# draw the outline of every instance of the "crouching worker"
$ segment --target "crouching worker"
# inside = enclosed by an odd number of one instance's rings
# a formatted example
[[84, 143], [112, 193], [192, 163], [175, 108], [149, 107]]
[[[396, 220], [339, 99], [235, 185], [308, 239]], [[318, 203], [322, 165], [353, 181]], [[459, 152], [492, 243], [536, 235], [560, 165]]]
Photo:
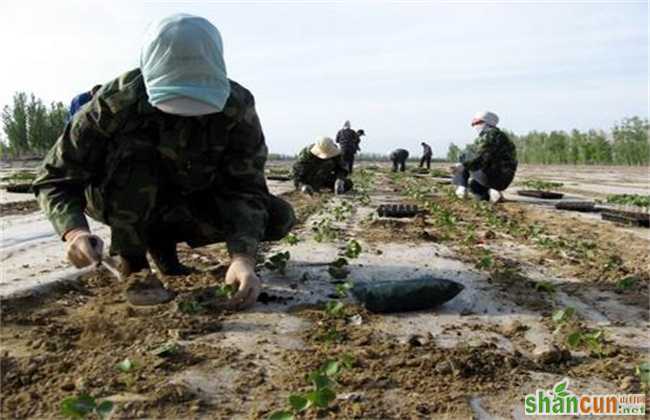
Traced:
[[[260, 241], [279, 240], [289, 232], [295, 221], [294, 212], [289, 204], [269, 193], [264, 176], [267, 149], [252, 95], [247, 89], [227, 78], [220, 34], [212, 24], [203, 18], [187, 15], [173, 15], [151, 26], [141, 53], [140, 66], [105, 84], [87, 105], [80, 109], [46, 157], [34, 184], [39, 204], [53, 224], [56, 231], [67, 244], [68, 259], [77, 267], [100, 264], [102, 258], [103, 240], [90, 232], [85, 214], [109, 226], [111, 231], [110, 254], [119, 256], [121, 272], [125, 275], [148, 269], [147, 251], [163, 275], [184, 275], [191, 271], [179, 262], [176, 247], [180, 241], [195, 247], [225, 241], [232, 260], [225, 281], [238, 289], [231, 301], [232, 307], [243, 308], [252, 305], [259, 295], [261, 284], [255, 272], [255, 257]], [[127, 292], [128, 301], [137, 304], [157, 304], [174, 298], [158, 279], [137, 281], [141, 276], [134, 276]]]
[[330, 137], [321, 137], [313, 144], [306, 147], [301, 151], [293, 168], [293, 178], [296, 189], [308, 194], [325, 189], [332, 191], [338, 194], [342, 194], [352, 189], [354, 183], [348, 177], [348, 171], [346, 163], [342, 159], [341, 151]]
[[514, 178], [518, 163], [516, 159], [516, 149], [514, 143], [497, 126], [499, 120], [496, 114], [485, 111], [475, 115], [471, 124], [478, 132], [478, 137], [475, 141], [461, 156], [459, 164], [452, 168], [454, 175], [453, 182], [457, 187], [456, 194], [462, 198], [466, 197], [468, 187], [475, 199], [488, 201], [490, 198], [489, 189], [496, 190], [499, 194], [499, 200], [502, 199], [502, 191], [508, 187]]
[[391, 153], [389, 157], [392, 163], [392, 172], [396, 172], [398, 171], [404, 172], [406, 168], [406, 162], [409, 156], [409, 152], [404, 149], [396, 149]]

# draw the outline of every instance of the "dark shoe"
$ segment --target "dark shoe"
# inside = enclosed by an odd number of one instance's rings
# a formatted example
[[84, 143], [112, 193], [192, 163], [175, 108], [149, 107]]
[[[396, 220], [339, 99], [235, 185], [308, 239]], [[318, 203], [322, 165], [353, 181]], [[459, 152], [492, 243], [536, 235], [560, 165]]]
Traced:
[[136, 255], [134, 256], [120, 255], [119, 262], [119, 269], [120, 273], [124, 276], [128, 276], [134, 273], [139, 272], [143, 270], [149, 270], [150, 266], [146, 258], [146, 255]]
[[149, 248], [149, 252], [156, 265], [162, 274], [174, 276], [179, 275], [188, 275], [192, 273], [192, 269], [180, 263], [176, 248], [176, 244], [167, 242]]
[[165, 288], [161, 281], [153, 274], [149, 273], [143, 273], [131, 276], [129, 284], [126, 290], [126, 298], [129, 303], [136, 306], [146, 306], [162, 304], [173, 300], [177, 294]]

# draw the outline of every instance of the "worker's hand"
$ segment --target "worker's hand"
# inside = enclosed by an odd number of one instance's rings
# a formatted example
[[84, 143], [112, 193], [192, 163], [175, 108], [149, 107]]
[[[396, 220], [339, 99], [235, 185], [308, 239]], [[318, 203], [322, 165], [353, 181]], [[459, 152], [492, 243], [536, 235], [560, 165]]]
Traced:
[[237, 291], [231, 299], [229, 305], [234, 309], [244, 309], [250, 307], [256, 302], [261, 290], [261, 282], [256, 274], [254, 270], [255, 266], [254, 258], [250, 256], [241, 254], [233, 254], [230, 266], [226, 274], [225, 283], [237, 287]]
[[305, 194], [311, 195], [314, 193], [314, 189], [309, 185], [302, 185], [300, 189], [301, 192]]
[[76, 268], [82, 268], [94, 264], [99, 264], [101, 261], [104, 244], [101, 238], [96, 235], [92, 234], [85, 228], [71, 229], [66, 233], [64, 238], [67, 244], [67, 258]]

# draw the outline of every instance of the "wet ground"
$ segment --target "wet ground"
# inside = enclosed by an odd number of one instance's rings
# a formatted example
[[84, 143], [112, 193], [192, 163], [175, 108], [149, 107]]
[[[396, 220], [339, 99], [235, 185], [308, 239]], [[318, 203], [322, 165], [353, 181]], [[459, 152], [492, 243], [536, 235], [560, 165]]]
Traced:
[[[486, 206], [454, 198], [449, 187], [428, 176], [392, 175], [384, 167], [372, 165], [354, 175], [358, 191], [340, 198], [327, 194], [311, 197], [292, 192], [290, 182], [269, 182], [271, 190], [293, 203], [300, 218], [293, 241], [266, 244], [258, 266], [265, 285], [264, 298], [248, 311], [233, 313], [203, 309], [181, 310], [176, 302], [153, 308], [132, 308], [125, 301], [120, 285], [106, 272], [78, 274], [63, 262], [63, 246], [38, 211], [2, 216], [2, 326], [0, 330], [3, 417], [50, 418], [57, 415], [62, 399], [82, 393], [114, 402], [113, 418], [265, 418], [275, 411], [289, 408], [287, 396], [312, 390], [307, 376], [328, 360], [347, 361], [333, 386], [337, 398], [324, 409], [311, 408], [297, 416], [307, 418], [524, 418], [523, 397], [538, 388], [548, 389], [566, 376], [572, 393], [640, 392], [643, 386], [635, 369], [649, 357], [648, 229], [617, 226], [592, 215], [555, 210], [549, 203], [516, 196], [517, 183], [506, 193], [507, 203]], [[466, 288], [454, 299], [437, 309], [388, 315], [373, 314], [358, 305], [341, 284], [387, 279], [402, 280], [427, 274], [460, 282]], [[563, 181], [567, 196], [599, 198], [607, 192], [647, 193], [647, 168], [523, 168], [517, 180], [532, 177]], [[181, 248], [182, 259], [203, 273], [163, 279], [168, 286], [184, 293], [221, 283], [228, 259], [221, 245], [197, 249]], [[377, 218], [376, 206], [389, 203], [417, 204], [429, 212], [411, 219]], [[348, 256], [348, 276], [339, 282], [328, 273], [329, 264], [344, 255], [353, 240], [361, 246], [360, 254]], [[284, 272], [263, 267], [264, 261], [285, 250], [291, 254]], [[574, 315], [553, 321], [554, 312], [573, 307]], [[124, 373], [115, 366], [127, 357], [136, 366]], [[161, 356], [155, 350], [170, 342], [176, 349]], [[108, 230], [94, 227], [107, 240]]]

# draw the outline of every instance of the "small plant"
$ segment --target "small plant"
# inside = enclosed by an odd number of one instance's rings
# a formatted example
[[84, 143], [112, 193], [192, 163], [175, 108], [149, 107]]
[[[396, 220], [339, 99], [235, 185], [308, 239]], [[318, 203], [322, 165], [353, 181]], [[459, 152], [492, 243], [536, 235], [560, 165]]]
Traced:
[[312, 222], [312, 229], [315, 233], [314, 238], [318, 243], [325, 241], [333, 241], [338, 237], [337, 232], [332, 225], [332, 219], [328, 218], [324, 218], [319, 221]]
[[330, 317], [337, 318], [342, 316], [345, 308], [345, 306], [342, 302], [333, 300], [335, 301], [330, 301], [326, 303], [325, 311]]
[[522, 181], [522, 185], [527, 188], [534, 190], [543, 191], [550, 191], [553, 189], [561, 188], [564, 184], [563, 183], [546, 181], [533, 179], [530, 179], [523, 182]]
[[344, 266], [339, 267], [335, 266], [329, 266], [328, 268], [328, 272], [331, 277], [337, 280], [342, 280], [346, 278], [349, 274], [349, 270]]
[[494, 260], [491, 254], [487, 253], [475, 264], [478, 269], [485, 270], [492, 268], [494, 265]]
[[116, 365], [117, 369], [124, 373], [127, 373], [133, 370], [137, 367], [135, 363], [128, 358], [126, 358], [120, 362]]
[[616, 289], [621, 291], [628, 290], [632, 288], [639, 282], [639, 278], [637, 276], [631, 275], [633, 276], [628, 276], [620, 280], [616, 283]]
[[549, 293], [551, 294], [556, 292], [556, 288], [554, 284], [547, 281], [539, 281], [541, 282], [536, 282], [534, 286], [535, 290], [542, 292]]
[[186, 300], [178, 302], [178, 310], [183, 313], [190, 315], [194, 315], [203, 312], [205, 308], [201, 303], [195, 300]]
[[178, 343], [174, 342], [167, 342], [158, 347], [151, 352], [151, 354], [161, 357], [169, 357], [175, 355], [179, 353], [181, 349]]
[[268, 419], [275, 420], [282, 420], [293, 419], [295, 414], [305, 411], [312, 407], [323, 409], [328, 407], [332, 401], [336, 400], [336, 393], [333, 388], [336, 384], [335, 380], [343, 368], [348, 368], [352, 366], [349, 355], [345, 355], [343, 360], [327, 360], [319, 369], [308, 374], [307, 379], [312, 383], [312, 390], [305, 393], [293, 394], [288, 397], [288, 401], [291, 411], [287, 410], [277, 411], [272, 414]]
[[607, 203], [613, 204], [626, 205], [630, 205], [647, 208], [650, 207], [650, 195], [628, 194], [613, 194], [615, 195], [610, 195], [606, 198]]
[[362, 248], [358, 241], [354, 239], [352, 239], [347, 242], [345, 256], [353, 259], [358, 257], [362, 251]]
[[641, 383], [644, 388], [650, 388], [650, 362], [643, 362], [635, 368], [635, 374], [638, 376]]
[[575, 348], [581, 346], [585, 346], [590, 349], [591, 352], [599, 356], [603, 355], [603, 349], [604, 335], [603, 330], [584, 331], [578, 330], [568, 335], [566, 341], [569, 346]]
[[284, 252], [279, 252], [271, 256], [268, 261], [265, 262], [264, 266], [268, 269], [273, 271], [277, 271], [283, 275], [286, 273], [286, 269], [287, 263], [290, 258], [290, 254], [288, 250]]
[[226, 299], [230, 299], [237, 292], [237, 288], [235, 286], [227, 284], [222, 284], [224, 285], [218, 286], [215, 290], [215, 296], [221, 298]]
[[296, 235], [292, 233], [290, 233], [282, 240], [286, 243], [291, 246], [293, 246], [297, 245], [300, 241], [299, 237]]
[[552, 316], [552, 320], [558, 325], [562, 325], [566, 324], [572, 320], [575, 314], [575, 309], [571, 307], [567, 307], [567, 308], [555, 311]]
[[340, 298], [344, 298], [348, 296], [348, 292], [353, 286], [354, 285], [350, 282], [345, 282], [336, 285], [336, 293]]
[[68, 397], [61, 402], [61, 414], [65, 417], [75, 419], [83, 419], [93, 413], [103, 419], [109, 415], [113, 408], [113, 402], [106, 400], [98, 404], [95, 398], [86, 394], [81, 394], [75, 397]]

